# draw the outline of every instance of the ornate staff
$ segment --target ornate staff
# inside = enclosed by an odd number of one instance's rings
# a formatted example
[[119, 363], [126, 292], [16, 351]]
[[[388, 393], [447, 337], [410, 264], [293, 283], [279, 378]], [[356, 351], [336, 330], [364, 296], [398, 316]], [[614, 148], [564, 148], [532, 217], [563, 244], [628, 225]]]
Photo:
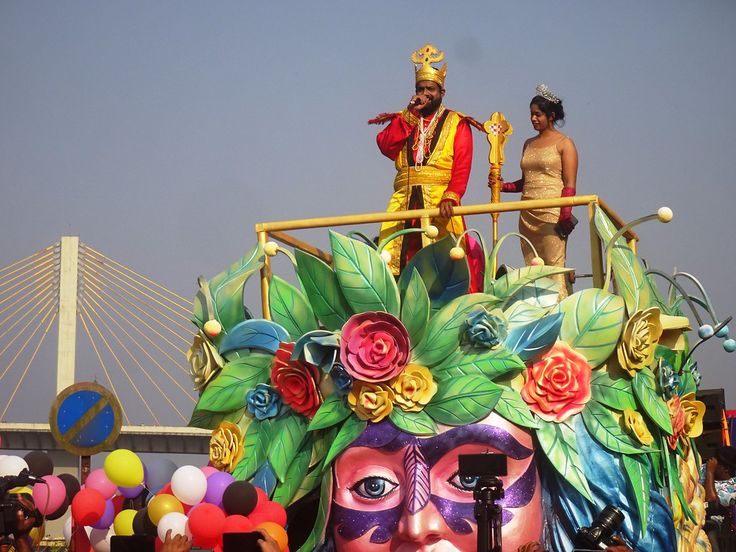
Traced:
[[[489, 157], [490, 168], [489, 177], [489, 186], [491, 189], [491, 203], [500, 202], [502, 185], [501, 168], [504, 162], [504, 148], [507, 137], [513, 133], [513, 128], [501, 112], [494, 112], [489, 119], [483, 125], [490, 146]], [[498, 219], [499, 213], [492, 213], [493, 230], [492, 228], [494, 246], [498, 239]]]

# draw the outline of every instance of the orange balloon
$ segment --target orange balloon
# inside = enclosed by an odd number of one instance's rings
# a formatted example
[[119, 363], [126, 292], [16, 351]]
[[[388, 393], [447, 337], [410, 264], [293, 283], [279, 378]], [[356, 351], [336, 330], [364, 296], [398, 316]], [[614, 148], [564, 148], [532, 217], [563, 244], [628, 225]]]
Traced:
[[161, 494], [153, 497], [148, 505], [148, 515], [151, 521], [154, 525], [158, 525], [161, 518], [168, 513], [175, 512], [184, 513], [183, 507], [180, 501], [172, 495], [166, 494]]
[[262, 529], [270, 535], [277, 543], [281, 552], [284, 552], [288, 546], [288, 537], [285, 529], [276, 523], [272, 522], [263, 522], [255, 526], [255, 529]]

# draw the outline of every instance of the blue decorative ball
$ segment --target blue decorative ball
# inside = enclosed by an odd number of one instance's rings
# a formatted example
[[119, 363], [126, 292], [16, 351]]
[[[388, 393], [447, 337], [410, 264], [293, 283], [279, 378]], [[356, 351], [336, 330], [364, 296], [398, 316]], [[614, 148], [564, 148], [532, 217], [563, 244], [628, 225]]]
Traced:
[[731, 353], [735, 351], [736, 351], [736, 340], [729, 338], [730, 339], [726, 339], [723, 343], [723, 347], [726, 352]]
[[729, 336], [729, 330], [728, 325], [724, 325], [716, 334], [717, 337], [722, 338], [728, 338]]
[[701, 339], [708, 339], [714, 335], [714, 330], [712, 326], [708, 324], [702, 324], [698, 330], [698, 334]]

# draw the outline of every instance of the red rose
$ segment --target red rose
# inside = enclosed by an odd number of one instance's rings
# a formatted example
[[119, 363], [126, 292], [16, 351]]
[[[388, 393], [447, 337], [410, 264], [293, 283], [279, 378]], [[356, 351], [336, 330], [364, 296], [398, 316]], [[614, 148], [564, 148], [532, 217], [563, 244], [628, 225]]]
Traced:
[[408, 332], [399, 319], [385, 312], [367, 312], [351, 316], [342, 329], [340, 351], [340, 359], [347, 373], [355, 379], [373, 383], [384, 382], [400, 374], [408, 361], [410, 349]]
[[571, 416], [580, 412], [591, 397], [591, 368], [586, 359], [564, 342], [558, 341], [542, 359], [527, 368], [527, 380], [521, 391], [522, 398], [539, 417], [547, 421], [561, 422]]
[[294, 343], [281, 343], [272, 364], [271, 383], [278, 391], [285, 402], [295, 411], [311, 419], [322, 404], [322, 398], [318, 385], [320, 375], [318, 368], [310, 364], [296, 360], [291, 360]]

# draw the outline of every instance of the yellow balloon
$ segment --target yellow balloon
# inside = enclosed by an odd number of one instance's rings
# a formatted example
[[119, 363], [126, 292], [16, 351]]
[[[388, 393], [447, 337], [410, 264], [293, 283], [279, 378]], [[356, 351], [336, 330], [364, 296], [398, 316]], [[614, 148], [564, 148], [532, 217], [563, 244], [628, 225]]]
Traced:
[[166, 494], [162, 494], [154, 497], [148, 504], [148, 515], [153, 524], [157, 525], [162, 517], [168, 513], [173, 512], [183, 513], [184, 511], [182, 504], [177, 498], [172, 495]]
[[139, 485], [143, 482], [144, 476], [143, 464], [138, 456], [132, 451], [125, 449], [117, 449], [109, 454], [105, 459], [103, 467], [105, 474], [111, 482], [120, 487], [135, 487]]
[[45, 522], [39, 527], [33, 527], [29, 533], [32, 543], [34, 547], [38, 546], [41, 541], [45, 535]]
[[133, 527], [133, 521], [137, 511], [133, 509], [126, 509], [121, 511], [114, 517], [113, 526], [115, 535], [124, 536], [129, 536], [134, 534]]

